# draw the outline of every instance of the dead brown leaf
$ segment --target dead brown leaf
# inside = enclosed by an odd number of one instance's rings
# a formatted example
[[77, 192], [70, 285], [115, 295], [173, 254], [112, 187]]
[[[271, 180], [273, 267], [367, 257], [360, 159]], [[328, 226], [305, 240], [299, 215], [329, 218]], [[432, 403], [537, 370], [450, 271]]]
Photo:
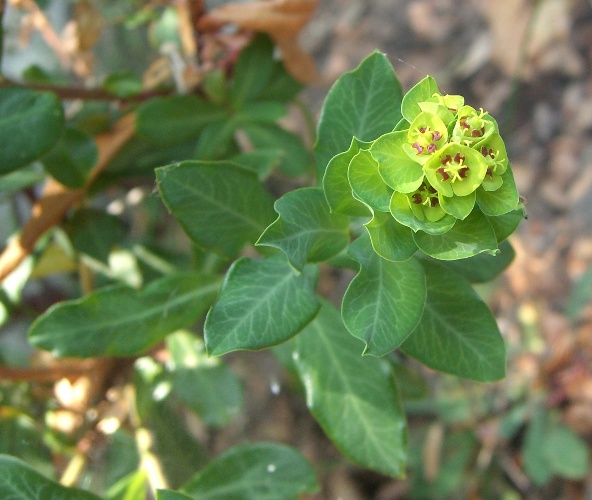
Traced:
[[314, 63], [310, 55], [303, 51], [298, 43], [297, 36], [310, 19], [318, 3], [318, 0], [258, 0], [247, 3], [228, 3], [204, 15], [199, 21], [198, 29], [202, 31], [210, 31], [215, 30], [226, 24], [234, 24], [243, 29], [267, 33], [274, 41], [282, 52], [286, 69], [298, 80], [304, 82], [310, 82], [317, 79], [317, 74]]

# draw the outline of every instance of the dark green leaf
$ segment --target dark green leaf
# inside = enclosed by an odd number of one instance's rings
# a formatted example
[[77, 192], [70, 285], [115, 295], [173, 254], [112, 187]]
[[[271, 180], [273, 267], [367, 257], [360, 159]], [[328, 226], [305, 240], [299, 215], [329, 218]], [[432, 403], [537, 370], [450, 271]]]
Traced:
[[351, 159], [360, 151], [360, 143], [353, 137], [350, 147], [347, 151], [337, 154], [328, 163], [323, 179], [323, 189], [328, 203], [332, 211], [351, 216], [368, 216], [370, 213], [368, 208], [353, 196], [348, 177], [348, 170]]
[[42, 160], [45, 169], [59, 182], [70, 188], [82, 188], [87, 181], [90, 171], [97, 161], [98, 157], [98, 149], [93, 139], [83, 130], [68, 126], [65, 130], [61, 138], [50, 152], [45, 155]]
[[54, 94], [40, 92], [18, 87], [0, 88], [0, 142], [2, 146], [0, 150], [0, 174], [4, 174], [15, 170], [37, 159], [50, 150], [61, 136], [64, 125], [64, 116], [60, 100]]
[[503, 241], [511, 235], [517, 228], [521, 222], [527, 217], [523, 206], [520, 205], [518, 208], [500, 216], [487, 216], [487, 218], [494, 230], [498, 243]]
[[464, 259], [485, 252], [495, 255], [498, 251], [498, 246], [495, 234], [487, 218], [480, 211], [475, 210], [463, 221], [457, 221], [453, 227], [445, 233], [440, 235], [433, 235], [420, 231], [414, 233], [414, 240], [420, 250], [433, 257], [440, 260], [449, 260]]
[[274, 207], [279, 215], [276, 221], [268, 227], [258, 240], [257, 245], [269, 246], [281, 249], [288, 257], [290, 261], [300, 271], [307, 262], [317, 262], [324, 261], [334, 256], [346, 247], [349, 242], [349, 222], [348, 218], [340, 214], [330, 212], [322, 190], [318, 188], [301, 188], [287, 193], [283, 197], [276, 201]]
[[290, 176], [297, 176], [308, 172], [311, 164], [311, 158], [309, 153], [301, 138], [293, 133], [283, 129], [278, 124], [264, 123], [249, 123], [243, 125], [243, 129], [251, 145], [256, 149], [281, 149], [283, 154], [278, 170]]
[[194, 152], [192, 157], [199, 160], [214, 160], [225, 159], [236, 151], [236, 146], [234, 140], [234, 135], [237, 124], [234, 118], [226, 120], [207, 124], [200, 135]]
[[365, 226], [370, 236], [372, 245], [376, 253], [385, 259], [393, 261], [403, 261], [408, 259], [416, 252], [417, 248], [412, 234], [412, 230], [396, 221], [391, 215], [379, 212], [375, 212], [372, 220], [365, 224]]
[[284, 342], [297, 333], [317, 314], [320, 305], [314, 291], [315, 278], [313, 268], [307, 269], [302, 273], [296, 272], [282, 253], [267, 258], [258, 260], [243, 258], [236, 261], [229, 269], [218, 300], [207, 315], [204, 331], [206, 345], [209, 355], [220, 355], [232, 351], [242, 349], [254, 350], [266, 348]]
[[204, 100], [197, 96], [181, 95], [159, 98], [154, 98], [144, 103], [138, 108], [136, 120], [136, 130], [138, 135], [148, 141], [160, 145], [177, 144], [198, 136], [201, 131], [207, 124], [227, 119], [229, 115], [224, 108]]
[[50, 480], [40, 474], [24, 462], [8, 455], [0, 455], [0, 498], [6, 499], [33, 500], [39, 499], [48, 500], [97, 500], [100, 498], [93, 494], [79, 489], [65, 487], [56, 482]]
[[316, 319], [296, 337], [293, 356], [306, 392], [307, 405], [327, 435], [348, 458], [365, 467], [399, 478], [405, 474], [407, 438], [405, 417], [401, 407], [394, 378], [387, 362], [383, 359], [360, 356], [361, 343], [347, 332], [337, 311], [332, 305], [325, 303]]
[[158, 489], [156, 493], [156, 500], [192, 500], [192, 497], [186, 495], [180, 492], [175, 491], [171, 490]]
[[317, 178], [322, 179], [327, 165], [333, 156], [347, 150], [353, 137], [366, 141], [371, 141], [383, 134], [391, 131], [401, 117], [400, 107], [402, 98], [402, 90], [392, 66], [385, 55], [375, 51], [363, 61], [355, 70], [340, 77], [330, 90], [323, 106], [318, 126], [318, 137], [315, 147], [315, 153], [317, 168]]
[[233, 77], [231, 89], [231, 100], [236, 108], [240, 108], [247, 102], [256, 99], [267, 85], [275, 69], [273, 55], [273, 44], [269, 37], [262, 35], [258, 35], [249, 46], [243, 49], [236, 64], [233, 69]]
[[261, 122], [266, 123], [273, 123], [284, 117], [287, 114], [288, 110], [284, 103], [271, 101], [266, 101], [262, 102], [252, 102], [246, 103], [241, 109], [233, 118], [238, 123]]
[[416, 367], [412, 367], [405, 363], [399, 360], [391, 358], [390, 360], [396, 382], [400, 393], [401, 399], [405, 401], [412, 400], [416, 400], [425, 398], [429, 395], [430, 389], [427, 379], [421, 371]]
[[168, 350], [172, 358], [171, 366], [173, 385], [173, 392], [190, 408], [197, 413], [206, 425], [218, 427], [227, 423], [238, 414], [241, 408], [243, 399], [242, 388], [239, 380], [226, 365], [222, 363], [221, 358], [208, 358], [202, 341], [188, 332], [179, 331], [167, 337], [166, 342]]
[[68, 230], [73, 245], [76, 250], [107, 264], [110, 252], [113, 247], [122, 240], [124, 233], [124, 227], [122, 221], [117, 217], [106, 213], [102, 211], [89, 208], [81, 208], [75, 212], [68, 224]]
[[235, 256], [247, 243], [255, 241], [275, 217], [271, 196], [265, 191], [259, 182], [255, 173], [230, 162], [210, 162], [188, 161], [156, 169], [157, 185], [164, 202], [188, 235], [197, 245], [229, 257]]
[[57, 356], [93, 357], [98, 356], [130, 356], [140, 353], [174, 331], [189, 325], [200, 318], [216, 296], [219, 285], [218, 279], [206, 276], [189, 274], [181, 276], [168, 276], [152, 283], [140, 291], [120, 286], [107, 287], [92, 293], [81, 299], [60, 302], [49, 309], [34, 322], [29, 332], [29, 341], [36, 347], [52, 351]]
[[492, 381], [502, 379], [505, 374], [505, 345], [494, 318], [489, 309], [472, 288], [469, 282], [452, 271], [435, 262], [425, 260], [420, 262], [425, 269], [427, 281], [427, 298], [423, 315], [419, 324], [401, 346], [401, 350], [431, 368], [447, 373], [479, 381]]
[[14, 172], [1, 176], [0, 177], [0, 195], [12, 193], [31, 186], [40, 182], [45, 179], [46, 174], [34, 165], [29, 166], [31, 167], [24, 167]]
[[426, 281], [422, 267], [416, 259], [409, 259], [403, 262], [395, 262], [384, 259], [375, 253], [371, 247], [368, 235], [363, 235], [350, 246], [349, 252], [361, 265], [360, 271], [350, 284], [343, 299], [342, 314], [344, 323], [352, 335], [364, 341], [366, 345], [364, 354], [381, 356], [397, 348], [414, 329], [421, 318], [426, 298]]
[[482, 283], [490, 281], [504, 271], [511, 263], [514, 259], [515, 253], [511, 245], [508, 241], [504, 241], [499, 245], [500, 253], [494, 256], [485, 253], [479, 254], [469, 258], [456, 261], [445, 261], [445, 266], [451, 269], [472, 283]]
[[288, 446], [270, 443], [259, 443], [235, 446], [213, 461], [197, 475], [182, 487], [182, 491], [202, 500], [274, 500], [294, 498], [304, 493], [312, 493], [318, 490], [319, 486], [313, 470], [300, 453]]
[[279, 61], [274, 61], [274, 68], [267, 84], [258, 97], [261, 100], [270, 100], [283, 102], [292, 101], [303, 88], [303, 84], [294, 79], [285, 69], [283, 63]]

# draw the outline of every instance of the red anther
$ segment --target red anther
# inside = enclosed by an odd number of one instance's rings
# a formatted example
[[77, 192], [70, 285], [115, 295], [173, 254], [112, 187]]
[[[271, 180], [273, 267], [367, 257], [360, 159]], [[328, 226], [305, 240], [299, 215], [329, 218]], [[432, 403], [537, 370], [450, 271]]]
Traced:
[[420, 204], [422, 203], [422, 199], [421, 194], [417, 193], [412, 196], [414, 205], [415, 204]]
[[464, 167], [460, 169], [459, 170], [458, 172], [461, 179], [462, 179], [466, 178], [467, 174], [468, 170], [469, 172], [469, 167]]
[[491, 168], [488, 168], [486, 172], [486, 175], [491, 176], [489, 177], [493, 178], [493, 172]]
[[430, 200], [430, 206], [433, 207], [434, 207], [439, 204], [439, 201], [437, 197], [431, 197]]
[[489, 155], [491, 150], [488, 151], [486, 147], [482, 145], [480, 153], [485, 157]]
[[416, 149], [417, 151], [417, 155], [423, 153], [424, 148], [417, 142], [416, 142], [412, 144], [412, 147]]
[[492, 149], [489, 149], [488, 153], [491, 158], [494, 159], [495, 159], [495, 154], [494, 154]]
[[443, 167], [440, 168], [435, 171], [440, 174], [442, 176], [442, 180], [445, 181], [446, 181], [450, 178], [449, 174], [445, 171]]
[[427, 128], [428, 127], [420, 127], [419, 130], [419, 132], [423, 134], [424, 133], [426, 132]]
[[437, 193], [437, 191], [434, 187], [430, 186], [427, 188], [429, 192], [433, 194], [433, 193]]
[[457, 109], [453, 108], [449, 108], [451, 107], [447, 108], [454, 114], [458, 113], [457, 112]]
[[430, 154], [434, 153], [437, 149], [437, 148], [436, 144], [432, 143], [428, 145], [427, 150]]
[[451, 162], [452, 160], [451, 156], [450, 155], [446, 155], [443, 159], [442, 157], [441, 160], [442, 165], [445, 165]]
[[462, 156], [460, 152], [457, 152], [454, 157], [454, 162], [459, 163], [460, 163], [465, 160], [465, 156], [463, 154]]
[[442, 138], [442, 134], [438, 131], [434, 131], [433, 133], [432, 131], [432, 137], [433, 141], [438, 141]]
[[462, 121], [459, 122], [460, 126], [465, 129], [467, 129], [471, 128], [469, 124], [465, 121], [466, 117], [463, 117]]
[[481, 137], [483, 135], [483, 131], [481, 130], [474, 129], [473, 131], [472, 129], [471, 136], [474, 137]]

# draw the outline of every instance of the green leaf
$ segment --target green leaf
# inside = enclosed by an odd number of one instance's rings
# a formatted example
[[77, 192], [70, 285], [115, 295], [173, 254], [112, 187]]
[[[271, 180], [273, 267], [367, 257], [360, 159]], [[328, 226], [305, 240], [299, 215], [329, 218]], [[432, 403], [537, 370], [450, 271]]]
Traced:
[[360, 271], [350, 284], [343, 298], [342, 313], [344, 323], [351, 334], [365, 342], [364, 354], [381, 356], [397, 348], [414, 329], [421, 318], [426, 298], [426, 281], [422, 267], [416, 259], [409, 259], [403, 262], [395, 262], [384, 259], [375, 253], [370, 246], [369, 237], [363, 235], [350, 246], [349, 252], [360, 264]]
[[352, 190], [355, 196], [373, 209], [383, 212], [389, 212], [390, 199], [392, 194], [392, 189], [386, 185], [379, 173], [378, 168], [378, 164], [374, 159], [368, 150], [360, 150], [352, 159], [349, 165], [348, 172], [348, 179]]
[[402, 100], [401, 109], [403, 117], [409, 122], [411, 123], [422, 111], [418, 103], [421, 102], [427, 101], [432, 97], [434, 93], [439, 93], [438, 87], [436, 82], [431, 76], [426, 76], [406, 93]]
[[154, 98], [140, 105], [137, 111], [136, 124], [136, 130], [138, 135], [148, 141], [160, 145], [168, 145], [181, 143], [189, 139], [197, 137], [201, 131], [207, 124], [224, 120], [228, 118], [228, 112], [222, 107], [204, 100], [198, 96], [188, 95], [176, 95], [160, 98]]
[[14, 457], [6, 455], [0, 455], [0, 497], [4, 499], [18, 499], [69, 500], [97, 500], [100, 498], [93, 494], [79, 489], [65, 487], [56, 482], [50, 480], [40, 474], [24, 462]]
[[360, 151], [361, 143], [354, 137], [347, 151], [337, 154], [331, 159], [326, 168], [322, 183], [325, 196], [332, 212], [336, 212], [351, 216], [359, 216], [361, 217], [369, 215], [369, 209], [352, 195], [352, 189], [349, 182], [348, 175], [348, 171], [350, 160]]
[[270, 173], [279, 165], [283, 155], [283, 151], [279, 149], [257, 149], [256, 151], [241, 153], [230, 158], [229, 160], [256, 171], [258, 176], [259, 180], [263, 180], [267, 178]]
[[230, 162], [211, 162], [187, 161], [156, 169], [157, 186], [166, 205], [191, 239], [203, 249], [214, 251], [228, 257], [234, 257], [248, 242], [254, 242], [275, 217], [271, 197], [260, 184], [255, 173]]
[[290, 498], [295, 498], [304, 493], [313, 493], [319, 489], [319, 485], [311, 467], [301, 454], [291, 447], [272, 443], [258, 443], [235, 446], [209, 464], [198, 474], [182, 487], [182, 491], [202, 500], [272, 500]]
[[314, 282], [313, 269], [307, 269], [302, 273], [296, 272], [282, 253], [267, 258], [258, 260], [243, 258], [236, 261], [228, 271], [219, 298], [207, 315], [204, 330], [204, 337], [208, 353], [212, 355], [220, 355], [232, 351], [242, 349], [254, 350], [266, 348], [284, 342], [297, 333], [317, 314], [320, 305], [314, 291]]
[[430, 387], [426, 378], [417, 365], [411, 366], [407, 363], [394, 358], [394, 356], [389, 359], [399, 390], [402, 401], [416, 400], [420, 400], [429, 396], [430, 391]]
[[45, 170], [51, 174], [54, 179], [68, 187], [73, 188], [82, 188], [87, 181], [91, 170], [97, 161], [98, 157], [98, 149], [92, 137], [82, 130], [69, 126], [65, 129], [61, 138], [50, 152], [45, 155], [42, 160]]
[[493, 217], [489, 216], [487, 218], [494, 230], [498, 243], [502, 242], [512, 234], [526, 217], [524, 206], [520, 205], [518, 208], [502, 215]]
[[592, 265], [578, 278], [570, 294], [566, 309], [566, 312], [569, 318], [573, 321], [577, 320], [582, 311], [592, 300]]
[[103, 83], [103, 87], [109, 92], [119, 97], [126, 98], [138, 94], [142, 91], [143, 86], [141, 78], [129, 71], [121, 71], [119, 72], [113, 73], [108, 76]]
[[322, 190], [318, 188], [301, 188], [287, 193], [275, 202], [274, 208], [279, 215], [275, 222], [269, 226], [257, 241], [257, 245], [268, 246], [281, 249], [288, 257], [291, 263], [300, 271], [307, 262], [316, 262], [325, 261], [339, 253], [349, 242], [349, 222], [348, 218], [340, 214], [330, 212]]
[[0, 142], [2, 146], [0, 150], [0, 175], [13, 171], [37, 159], [50, 150], [61, 136], [64, 125], [64, 116], [61, 102], [54, 94], [35, 91], [18, 87], [0, 88]]
[[172, 490], [158, 489], [156, 492], [156, 500], [192, 500], [192, 497], [189, 496], [177, 491]]
[[49, 350], [57, 356], [93, 357], [100, 356], [131, 356], [140, 353], [164, 338], [167, 334], [191, 324], [200, 318], [216, 296], [219, 285], [218, 279], [200, 275], [187, 274], [182, 276], [169, 276], [153, 282], [140, 291], [121, 286], [106, 287], [77, 300], [63, 301], [51, 307], [34, 322], [29, 332], [29, 342], [39, 348]]
[[496, 191], [486, 191], [481, 187], [477, 189], [477, 203], [482, 212], [486, 215], [491, 216], [497, 216], [505, 214], [516, 209], [519, 202], [519, 197], [511, 168], [509, 166], [501, 176], [503, 183]]
[[136, 360], [134, 377], [136, 393], [136, 410], [142, 426], [136, 429], [136, 441], [139, 448], [144, 449], [148, 447], [158, 458], [168, 484], [171, 488], [178, 488], [204, 466], [207, 459], [205, 450], [195, 436], [189, 432], [184, 418], [180, 418], [179, 407], [168, 397], [170, 393], [170, 384], [167, 380], [162, 365], [158, 363], [148, 356]]
[[302, 89], [303, 88], [303, 84], [294, 79], [285, 69], [283, 63], [280, 61], [274, 61], [272, 73], [266, 86], [261, 92], [257, 99], [264, 100], [285, 102], [293, 100]]
[[135, 499], [146, 498], [148, 490], [148, 481], [147, 472], [142, 469], [138, 469], [126, 476], [110, 487], [106, 493], [106, 498], [109, 500], [131, 500]]
[[68, 223], [67, 229], [73, 245], [76, 250], [92, 257], [104, 263], [108, 264], [109, 255], [112, 248], [120, 242], [123, 238], [125, 229], [121, 220], [117, 217], [106, 213], [102, 211], [89, 208], [82, 208], [76, 211]]
[[226, 424], [239, 413], [243, 400], [242, 388], [239, 380], [227, 366], [223, 364], [220, 358], [208, 358], [202, 341], [187, 331], [179, 331], [167, 337], [166, 342], [168, 350], [172, 358], [171, 368], [174, 394], [199, 416], [207, 426], [219, 427]]
[[0, 176], [0, 195], [13, 193], [39, 183], [45, 179], [46, 174], [34, 165], [29, 166], [31, 167], [24, 167], [14, 172]]
[[452, 271], [435, 262], [429, 261], [422, 261], [427, 281], [427, 297], [424, 312], [419, 324], [400, 347], [402, 351], [429, 367], [443, 372], [479, 381], [492, 381], [502, 379], [505, 374], [505, 346], [494, 317], [489, 309], [472, 288], [469, 282]]
[[225, 159], [236, 151], [236, 146], [234, 140], [234, 135], [236, 130], [237, 124], [234, 118], [210, 123], [205, 126], [200, 135], [192, 157], [198, 160], [216, 160]]
[[447, 214], [437, 221], [431, 221], [426, 218], [420, 220], [412, 210], [409, 203], [408, 195], [401, 193], [395, 191], [391, 197], [390, 208], [390, 212], [397, 222], [411, 229], [416, 234], [423, 231], [430, 235], [440, 235], [448, 232], [457, 223], [457, 219], [452, 216]]
[[569, 428], [560, 424], [552, 427], [545, 435], [543, 443], [543, 454], [553, 472], [565, 478], [576, 480], [580, 480], [585, 479], [589, 471], [589, 455], [587, 443], [582, 439]]
[[421, 164], [412, 160], [402, 147], [403, 144], [408, 142], [407, 135], [407, 131], [396, 131], [384, 135], [378, 138], [373, 144], [370, 151], [375, 160], [379, 163], [379, 171], [380, 175], [386, 184], [396, 191], [403, 193], [410, 193], [418, 189], [423, 181], [424, 173]]
[[480, 211], [475, 210], [463, 221], [457, 221], [451, 229], [442, 235], [432, 235], [419, 231], [413, 235], [418, 248], [427, 254], [439, 260], [454, 260], [467, 258], [485, 252], [495, 255], [498, 250], [497, 240], [494, 232], [486, 217]]
[[246, 123], [242, 127], [249, 141], [255, 149], [280, 149], [283, 153], [281, 162], [278, 166], [278, 170], [283, 173], [290, 176], [296, 176], [301, 175], [309, 171], [311, 162], [311, 158], [308, 150], [299, 136], [282, 128], [278, 124], [264, 123]]
[[504, 241], [499, 245], [500, 253], [494, 256], [485, 253], [479, 254], [469, 258], [456, 261], [443, 261], [443, 264], [448, 268], [454, 271], [472, 283], [484, 283], [492, 280], [506, 269], [511, 263], [515, 257], [515, 253], [511, 245], [508, 241]]
[[372, 245], [375, 252], [383, 258], [392, 261], [403, 261], [408, 259], [415, 253], [417, 249], [411, 229], [399, 223], [389, 214], [379, 212], [375, 212], [372, 220], [365, 224], [365, 226], [370, 236]]
[[314, 148], [317, 167], [317, 178], [322, 180], [327, 164], [333, 156], [347, 150], [353, 137], [366, 141], [372, 141], [383, 134], [391, 131], [401, 118], [400, 106], [402, 98], [402, 88], [386, 55], [375, 52], [363, 60], [356, 69], [341, 76], [330, 90], [324, 103], [318, 126], [318, 138]]
[[271, 101], [266, 101], [262, 102], [247, 102], [233, 118], [238, 123], [247, 123], [254, 122], [273, 123], [284, 117], [287, 114], [288, 110], [284, 103]]
[[362, 345], [346, 331], [337, 309], [325, 302], [316, 319], [296, 337], [293, 358], [306, 391], [306, 399], [308, 407], [327, 435], [349, 459], [365, 467], [396, 477], [402, 477], [405, 473], [407, 438], [405, 416], [399, 401], [396, 384], [388, 364], [385, 360], [373, 357], [362, 357], [358, 354]]
[[545, 454], [545, 441], [548, 433], [549, 427], [546, 409], [538, 405], [526, 430], [522, 450], [524, 469], [529, 478], [538, 486], [544, 486], [549, 482], [553, 474], [548, 460]]
[[253, 42], [241, 51], [239, 58], [233, 69], [233, 77], [231, 89], [231, 98], [233, 105], [237, 108], [242, 107], [246, 102], [256, 99], [267, 85], [271, 76], [275, 69], [273, 54], [273, 43], [269, 37], [262, 35], [258, 35]]

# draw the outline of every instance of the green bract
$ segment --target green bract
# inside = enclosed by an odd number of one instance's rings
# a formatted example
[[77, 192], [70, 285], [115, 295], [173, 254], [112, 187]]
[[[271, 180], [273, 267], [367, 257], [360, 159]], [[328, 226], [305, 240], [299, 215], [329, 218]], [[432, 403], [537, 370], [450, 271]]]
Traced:
[[[466, 223], [469, 215], [479, 211], [479, 216], [470, 220], [483, 220], [488, 235], [496, 225], [494, 219], [519, 208], [519, 199], [508, 159], [507, 152], [496, 121], [488, 112], [465, 105], [464, 98], [458, 95], [441, 95], [432, 77], [426, 77], [409, 91], [402, 99], [401, 110], [404, 119], [395, 124], [393, 131], [371, 140], [362, 155], [348, 157], [347, 177], [352, 195], [374, 213], [386, 211], [385, 196], [390, 196], [388, 210], [396, 222], [411, 229], [415, 243], [423, 251], [434, 258], [458, 259], [467, 258], [482, 252], [495, 254], [500, 250], [490, 243], [465, 245], [475, 227]], [[322, 183], [333, 206], [337, 202], [331, 180], [327, 175]], [[454, 227], [455, 231], [444, 240], [439, 239]], [[442, 246], [455, 250], [442, 253]]]

